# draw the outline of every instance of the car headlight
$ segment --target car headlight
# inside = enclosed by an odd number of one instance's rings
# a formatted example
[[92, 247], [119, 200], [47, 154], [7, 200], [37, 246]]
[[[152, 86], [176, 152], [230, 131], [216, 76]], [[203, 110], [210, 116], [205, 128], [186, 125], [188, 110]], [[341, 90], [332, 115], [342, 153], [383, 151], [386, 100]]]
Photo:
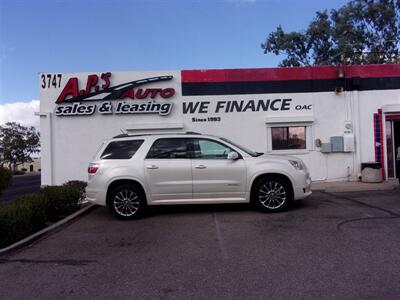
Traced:
[[295, 169], [300, 170], [304, 170], [305, 168], [304, 163], [303, 165], [302, 161], [293, 160], [289, 160], [290, 163]]

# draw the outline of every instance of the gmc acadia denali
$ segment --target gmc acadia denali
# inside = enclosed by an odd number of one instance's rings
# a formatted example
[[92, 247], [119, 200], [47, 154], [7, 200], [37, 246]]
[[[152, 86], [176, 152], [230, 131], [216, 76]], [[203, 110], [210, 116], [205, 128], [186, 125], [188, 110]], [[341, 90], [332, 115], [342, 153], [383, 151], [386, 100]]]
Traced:
[[147, 205], [228, 203], [239, 203], [252, 202], [262, 210], [268, 212], [277, 212], [286, 209], [293, 200], [303, 199], [311, 194], [311, 181], [308, 170], [301, 160], [294, 157], [270, 155], [254, 152], [224, 138], [189, 132], [184, 134], [154, 134], [132, 135], [122, 134], [102, 144], [88, 168], [87, 200], [95, 204], [107, 205], [116, 217], [122, 219], [133, 219], [142, 216]]

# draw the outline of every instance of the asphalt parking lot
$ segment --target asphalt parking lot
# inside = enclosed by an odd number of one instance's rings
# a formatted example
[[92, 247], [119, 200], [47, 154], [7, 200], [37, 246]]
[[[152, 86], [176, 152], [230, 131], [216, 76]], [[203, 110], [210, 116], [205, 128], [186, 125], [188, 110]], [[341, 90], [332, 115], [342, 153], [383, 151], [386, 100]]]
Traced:
[[299, 203], [290, 211], [277, 214], [262, 214], [248, 205], [181, 206], [152, 208], [146, 219], [125, 222], [114, 219], [105, 208], [98, 208], [68, 225], [25, 248], [4, 256], [0, 256], [0, 299], [86, 299], [90, 298], [107, 299], [117, 298], [128, 299], [265, 299], [272, 298], [295, 299], [400, 299], [400, 189], [391, 191], [346, 193], [335, 193], [316, 192], [309, 198]]
[[40, 189], [41, 181], [41, 175], [37, 173], [28, 173], [28, 174], [16, 176], [13, 176], [9, 186], [7, 188], [0, 196], [0, 203], [5, 202], [12, 201], [15, 197], [26, 194], [38, 191]]

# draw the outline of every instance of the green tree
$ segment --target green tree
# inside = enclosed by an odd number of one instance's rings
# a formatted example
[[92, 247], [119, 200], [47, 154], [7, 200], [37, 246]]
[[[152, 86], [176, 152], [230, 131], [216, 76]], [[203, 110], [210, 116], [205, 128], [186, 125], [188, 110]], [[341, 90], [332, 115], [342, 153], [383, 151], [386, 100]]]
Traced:
[[270, 53], [287, 56], [281, 61], [280, 66], [334, 65], [341, 64], [367, 64], [400, 63], [400, 54], [399, 50], [400, 40], [400, 0], [353, 0], [340, 8], [331, 10], [329, 14], [327, 11], [318, 11], [314, 19], [305, 31], [297, 32], [287, 32], [279, 25], [275, 31], [269, 34], [265, 42], [261, 46], [265, 54]]
[[1, 164], [7, 166], [11, 170], [15, 170], [16, 166], [17, 166], [26, 162], [32, 162], [32, 155], [39, 152], [40, 142], [40, 136], [34, 127], [26, 127], [19, 124], [15, 122], [7, 122], [4, 126], [0, 126], [0, 154]]

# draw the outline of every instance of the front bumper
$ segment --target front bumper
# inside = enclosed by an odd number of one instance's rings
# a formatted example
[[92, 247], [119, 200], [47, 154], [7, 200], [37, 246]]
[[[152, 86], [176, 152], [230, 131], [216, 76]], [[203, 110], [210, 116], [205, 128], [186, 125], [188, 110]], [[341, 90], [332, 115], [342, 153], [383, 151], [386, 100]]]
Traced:
[[305, 181], [303, 184], [299, 185], [294, 187], [294, 200], [300, 200], [306, 198], [312, 194], [311, 187], [311, 179], [309, 175], [307, 174]]

